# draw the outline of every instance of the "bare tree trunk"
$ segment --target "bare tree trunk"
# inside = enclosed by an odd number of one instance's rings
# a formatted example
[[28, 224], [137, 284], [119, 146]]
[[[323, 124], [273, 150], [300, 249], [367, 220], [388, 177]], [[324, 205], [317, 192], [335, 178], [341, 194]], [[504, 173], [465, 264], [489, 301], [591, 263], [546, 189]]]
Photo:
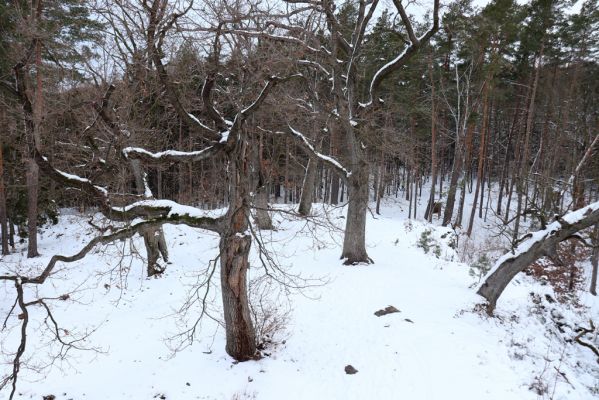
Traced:
[[221, 283], [226, 334], [226, 352], [237, 361], [244, 361], [253, 358], [256, 354], [256, 339], [249, 306], [247, 287], [247, 272], [249, 268], [249, 255], [251, 244], [251, 236], [248, 232], [249, 209], [248, 205], [249, 197], [248, 187], [251, 179], [247, 161], [247, 144], [243, 143], [234, 151], [229, 159], [229, 208], [225, 218], [225, 228], [220, 240]]
[[317, 164], [316, 160], [308, 159], [308, 162], [304, 179], [302, 187], [298, 211], [299, 214], [305, 216], [310, 215], [313, 201], [315, 180], [316, 180]]
[[414, 210], [413, 212], [414, 218], [415, 220], [417, 217], [417, 211], [418, 191], [418, 178], [419, 180], [418, 172], [419, 174], [418, 169], [415, 174], [414, 184], [414, 188], [412, 193]]
[[362, 263], [374, 263], [367, 253], [365, 243], [365, 239], [366, 217], [369, 197], [368, 190], [369, 167], [366, 160], [360, 160], [356, 165], [347, 181], [349, 198], [343, 249], [341, 257], [344, 261], [344, 265], [352, 265]]
[[269, 205], [268, 204], [268, 184], [260, 183], [256, 190], [256, 194], [254, 200], [256, 208], [255, 219], [257, 225], [260, 230], [270, 230], [274, 229], [273, 225], [272, 220], [268, 212]]
[[435, 201], [435, 189], [437, 177], [437, 159], [436, 136], [436, 114], [435, 91], [432, 66], [432, 59], [428, 66], [430, 79], [431, 83], [431, 184], [430, 195], [425, 215], [425, 219], [431, 223]]
[[468, 175], [470, 175], [471, 170], [472, 152], [473, 148], [474, 132], [475, 125], [472, 121], [468, 126], [465, 139], [465, 147], [464, 162], [462, 166], [462, 177], [460, 186], [461, 190], [457, 216], [454, 224], [457, 226], [462, 226], [462, 222], [463, 218], [466, 192], [468, 190], [467, 185]]
[[14, 252], [15, 246], [15, 239], [14, 241], [15, 231], [14, 226], [15, 226], [13, 221], [10, 217], [8, 221], [9, 229], [9, 244], [10, 246], [13, 250]]
[[524, 153], [520, 161], [518, 172], [517, 193], [518, 197], [517, 210], [515, 218], [513, 237], [514, 243], [518, 238], [519, 234], [520, 220], [522, 214], [523, 196], [528, 197], [528, 186], [527, 182], [528, 170], [529, 142], [533, 127], [535, 108], [536, 95], [541, 67], [540, 65], [536, 66], [537, 60], [540, 62], [543, 55], [543, 44], [541, 47], [540, 53], [535, 59], [535, 73], [528, 108], [525, 131], [524, 147], [523, 148]]
[[[477, 174], [477, 179], [474, 197], [467, 231], [467, 235], [470, 237], [472, 232], [474, 220], [476, 212], [477, 204], [479, 193], [483, 179], [484, 157], [487, 139], [488, 117], [488, 87], [489, 83], [485, 83], [485, 87], [483, 97], [483, 108], [482, 119], [481, 136], [479, 150]], [[481, 207], [483, 200], [481, 197]], [[482, 191], [484, 193], [484, 187]], [[481, 212], [482, 214], [482, 207]]]
[[[164, 272], [166, 266], [161, 266], [158, 262], [161, 254], [165, 263], [168, 262], [168, 252], [162, 227], [156, 228], [152, 227], [141, 230], [147, 255], [147, 273], [148, 277], [156, 276]], [[153, 196], [148, 186], [144, 172], [142, 170], [139, 160], [131, 160], [130, 163], [135, 179], [136, 189], [139, 195], [152, 200]]]
[[37, 164], [33, 158], [27, 160], [26, 184], [27, 186], [27, 206], [28, 228], [28, 250], [27, 257], [30, 258], [39, 256], [37, 248], [37, 229], [38, 207], [39, 172]]
[[262, 135], [260, 134], [258, 138], [258, 146], [251, 146], [259, 151], [253, 153], [254, 165], [255, 163], [253, 170], [258, 172], [258, 177], [256, 187], [255, 205], [256, 209], [255, 221], [259, 229], [264, 230], [270, 230], [274, 229], [271, 218], [268, 212], [269, 205], [268, 204], [269, 197], [268, 188], [268, 179], [267, 179], [264, 166], [263, 146]]
[[9, 254], [9, 233], [7, 219], [7, 209], [4, 179], [3, 149], [2, 139], [0, 137], [0, 230], [2, 237], [1, 248], [1, 252], [3, 256]]
[[594, 246], [591, 258], [592, 271], [590, 284], [590, 288], [589, 290], [592, 295], [597, 295], [597, 285], [599, 265], [599, 224], [596, 224], [594, 232], [594, 239], [593, 244]]
[[[464, 156], [462, 148], [462, 140], [458, 137], [462, 135], [457, 131], [456, 136], [457, 140], [454, 152], [454, 156], [452, 170], [446, 202], [446, 207], [444, 213], [442, 225], [447, 226], [452, 219], [458, 182], [460, 176], [462, 171], [463, 158]], [[472, 129], [469, 126], [468, 129]]]
[[380, 206], [383, 195], [385, 188], [385, 163], [384, 154], [381, 150], [381, 159], [379, 169], [378, 184], [376, 200], [376, 213], [380, 216]]

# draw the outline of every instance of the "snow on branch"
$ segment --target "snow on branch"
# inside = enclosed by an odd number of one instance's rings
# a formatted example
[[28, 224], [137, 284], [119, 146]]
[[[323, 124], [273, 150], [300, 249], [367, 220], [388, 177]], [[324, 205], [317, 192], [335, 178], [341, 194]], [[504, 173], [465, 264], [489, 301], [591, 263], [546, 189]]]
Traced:
[[294, 74], [282, 78], [277, 76], [273, 76], [269, 77], [265, 85], [256, 99], [247, 107], [241, 110], [240, 113], [243, 119], [247, 118], [254, 111], [259, 108], [269, 94], [272, 89], [278, 84], [289, 80], [295, 78], [300, 78], [304, 76], [301, 74]]
[[125, 158], [134, 159], [138, 159], [150, 164], [155, 164], [177, 162], [195, 162], [209, 158], [219, 153], [224, 147], [220, 145], [216, 144], [201, 150], [187, 152], [175, 150], [168, 150], [154, 153], [141, 148], [133, 147], [127, 147], [122, 150], [122, 152]]
[[513, 251], [506, 254], [498, 259], [494, 266], [488, 273], [476, 292], [488, 301], [488, 312], [492, 313], [499, 297], [505, 288], [514, 277], [539, 258], [546, 256], [552, 257], [555, 253], [557, 245], [563, 241], [575, 237], [576, 233], [599, 223], [599, 201], [562, 216], [556, 216], [556, 220], [544, 229], [525, 235], [526, 240], [522, 241]]
[[331, 73], [324, 67], [319, 63], [318, 62], [305, 59], [301, 59], [296, 62], [300, 65], [311, 67], [317, 69], [321, 71], [328, 77], [330, 77]]
[[34, 155], [36, 162], [42, 171], [48, 175], [54, 180], [65, 184], [72, 187], [77, 188], [91, 195], [95, 198], [102, 204], [109, 204], [108, 192], [107, 189], [101, 186], [93, 184], [89, 179], [61, 171], [53, 167], [49, 162], [47, 158], [39, 153], [36, 149]]
[[400, 0], [393, 0], [394, 3], [402, 19], [402, 21], [408, 32], [411, 44], [402, 51], [398, 56], [378, 69], [371, 81], [369, 92], [369, 100], [365, 103], [360, 103], [361, 107], [365, 108], [372, 105], [377, 92], [382, 82], [393, 72], [397, 70], [408, 62], [419, 50], [422, 46], [427, 44], [431, 38], [439, 30], [439, 0], [434, 0], [433, 17], [433, 23], [429, 30], [418, 38], [415, 35], [410, 21]]
[[[150, 210], [156, 210], [165, 217], [174, 220], [178, 218], [186, 219], [191, 221], [196, 220], [201, 220], [205, 218], [214, 219], [220, 218], [224, 215], [226, 210], [222, 209], [216, 210], [204, 210], [191, 206], [183, 205], [171, 200], [161, 199], [157, 200], [153, 199], [146, 199], [121, 207], [113, 207], [113, 210], [122, 213], [130, 213], [135, 210], [143, 209]], [[213, 229], [205, 228], [209, 230], [215, 230]], [[191, 226], [196, 226], [192, 224]]]
[[351, 171], [349, 171], [339, 162], [332, 157], [323, 154], [317, 151], [314, 147], [303, 134], [289, 125], [288, 125], [291, 134], [308, 154], [312, 158], [316, 158], [323, 161], [327, 164], [332, 167], [336, 170], [343, 176], [347, 178], [351, 177]]

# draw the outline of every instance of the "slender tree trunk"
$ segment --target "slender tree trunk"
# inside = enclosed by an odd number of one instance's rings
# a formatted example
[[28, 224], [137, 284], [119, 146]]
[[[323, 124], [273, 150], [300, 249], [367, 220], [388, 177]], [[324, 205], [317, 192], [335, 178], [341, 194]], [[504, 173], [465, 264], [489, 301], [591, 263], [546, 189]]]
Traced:
[[376, 211], [377, 215], [380, 215], [380, 206], [383, 195], [385, 188], [385, 160], [383, 151], [381, 151], [381, 157], [379, 169], [379, 173], [378, 186], [376, 200]]
[[317, 164], [316, 160], [310, 159], [309, 158], [308, 162], [302, 188], [298, 210], [298, 214], [305, 216], [310, 215], [313, 201], [315, 180], [316, 180]]
[[432, 62], [429, 62], [429, 75], [431, 83], [431, 184], [430, 195], [427, 208], [425, 215], [425, 219], [431, 222], [435, 203], [435, 189], [437, 177], [437, 159], [436, 136], [436, 114], [435, 91], [435, 87], [433, 77]]
[[[467, 230], [467, 234], [470, 238], [472, 232], [475, 214], [476, 214], [477, 203], [480, 189], [483, 178], [484, 156], [486, 145], [488, 113], [488, 81], [485, 85], [483, 96], [483, 108], [482, 119], [481, 136], [479, 150], [477, 174], [477, 180], [470, 217]], [[482, 197], [481, 199], [481, 206], [482, 204]]]
[[591, 275], [590, 288], [589, 290], [592, 295], [597, 295], [597, 285], [599, 265], [599, 224], [596, 224], [594, 231], [594, 243], [593, 241], [594, 246], [591, 258], [592, 271]]
[[7, 219], [7, 209], [4, 179], [3, 149], [2, 139], [0, 137], [0, 231], [2, 236], [1, 247], [1, 252], [3, 256], [9, 254], [9, 233]]
[[15, 234], [14, 223], [12, 219], [10, 217], [8, 221], [9, 229], [9, 244], [10, 246], [13, 250], [14, 252], [15, 246], [15, 239], [14, 241]]
[[258, 172], [258, 177], [256, 187], [255, 203], [256, 207], [255, 218], [256, 223], [259, 229], [264, 230], [270, 230], [274, 229], [271, 216], [268, 212], [269, 205], [268, 204], [269, 197], [268, 188], [268, 180], [264, 165], [264, 155], [262, 134], [260, 134], [258, 138], [258, 146], [251, 146], [258, 150], [253, 152], [254, 164], [253, 170]]
[[[447, 202], [444, 214], [442, 225], [447, 226], [450, 222], [453, 215], [453, 211], [455, 203], [455, 198], [459, 179], [463, 169], [466, 168], [465, 163], [465, 150], [462, 145], [462, 144], [464, 138], [460, 138], [461, 134], [459, 131], [456, 135], [456, 147], [454, 153], [454, 157], [452, 171], [449, 186], [447, 197]], [[464, 137], [469, 137], [474, 128], [474, 124], [469, 123], [466, 129], [467, 131]]]
[[27, 198], [28, 236], [28, 250], [27, 257], [30, 258], [39, 256], [37, 248], [37, 229], [38, 207], [39, 172], [37, 164], [33, 158], [27, 160], [26, 184], [27, 186]]
[[514, 117], [512, 121], [508, 135], [508, 141], [506, 147], [505, 155], [501, 174], [498, 199], [497, 206], [497, 215], [502, 215], [502, 210], [503, 194], [507, 189], [509, 177], [509, 171], [510, 157], [511, 153], [510, 150], [512, 143], [513, 134], [519, 118], [520, 100], [520, 96], [517, 96], [516, 109], [515, 107]]
[[471, 177], [471, 167], [473, 147], [474, 137], [475, 123], [471, 122], [468, 126], [465, 139], [465, 147], [464, 162], [462, 166], [462, 177], [460, 186], [461, 190], [457, 217], [454, 224], [457, 226], [462, 226], [462, 223], [464, 211], [465, 199], [467, 188], [467, 183], [469, 174]]

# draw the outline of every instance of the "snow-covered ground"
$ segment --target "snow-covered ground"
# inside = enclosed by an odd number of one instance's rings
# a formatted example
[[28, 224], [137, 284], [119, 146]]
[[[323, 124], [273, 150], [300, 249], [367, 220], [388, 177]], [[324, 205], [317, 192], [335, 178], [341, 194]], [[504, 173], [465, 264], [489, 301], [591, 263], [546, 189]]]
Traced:
[[[471, 260], [483, 253], [498, 254], [489, 226], [479, 224], [471, 241], [460, 236], [457, 252], [452, 247], [455, 242], [453, 230], [406, 219], [405, 202], [385, 204], [381, 216], [368, 216], [367, 245], [375, 265], [343, 267], [339, 260], [342, 231], [329, 229], [329, 223], [342, 227], [344, 209], [316, 207], [321, 217], [316, 224], [282, 215], [275, 216], [277, 231], [262, 233], [265, 242], [287, 274], [300, 277], [287, 282], [304, 288], [283, 288], [275, 282], [264, 282], [252, 290], [255, 299], [261, 297], [275, 343], [265, 348], [263, 359], [237, 364], [224, 352], [224, 331], [221, 326], [218, 267], [207, 299], [207, 315], [200, 321], [193, 344], [186, 341], [201, 307], [204, 289], [197, 290], [217, 253], [218, 238], [212, 234], [178, 225], [164, 227], [172, 261], [163, 277], [146, 280], [142, 258], [129, 254], [145, 251], [139, 239], [101, 247], [81, 261], [65, 265], [36, 293], [28, 292], [27, 298], [56, 297], [69, 292], [69, 299], [48, 301], [66, 339], [90, 334], [77, 346], [96, 350], [72, 350], [58, 358], [61, 348], [52, 342], [52, 331], [46, 328], [45, 312], [40, 306], [31, 314], [25, 367], [21, 372], [17, 398], [38, 398], [52, 394], [58, 399], [216, 399], [220, 400], [243, 399], [461, 399], [548, 399], [587, 400], [599, 397], [599, 365], [590, 350], [564, 340], [575, 336], [569, 327], [587, 325], [590, 318], [599, 324], [599, 299], [580, 292], [580, 306], [555, 304], [551, 289], [523, 275], [517, 277], [499, 300], [496, 318], [489, 318], [474, 309], [483, 300], [474, 293], [479, 279], [462, 260]], [[42, 268], [52, 254], [74, 254], [95, 234], [86, 217], [64, 211], [58, 225], [45, 228], [38, 243], [42, 257], [27, 261], [24, 243], [17, 253], [0, 259], [1, 269], [26, 271]], [[2, 334], [2, 375], [10, 373], [12, 356], [18, 344], [18, 320], [14, 312]], [[0, 315], [3, 320], [14, 301], [14, 287], [4, 281], [0, 290]], [[252, 278], [265, 274], [255, 251], [252, 256]], [[378, 317], [373, 312], [391, 305], [401, 311]], [[359, 371], [351, 376], [344, 371], [349, 364]], [[0, 398], [9, 397], [5, 388]]]

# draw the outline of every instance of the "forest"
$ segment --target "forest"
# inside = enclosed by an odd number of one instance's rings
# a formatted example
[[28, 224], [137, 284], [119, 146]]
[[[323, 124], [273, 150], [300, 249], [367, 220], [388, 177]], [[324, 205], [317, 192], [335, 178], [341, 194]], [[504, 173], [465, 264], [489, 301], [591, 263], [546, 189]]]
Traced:
[[0, 0], [0, 355], [0, 397], [58, 399], [276, 399], [399, 398], [426, 399], [590, 399], [599, 396], [599, 300], [597, 296], [599, 249], [599, 1], [593, 0], [60, 0]]

